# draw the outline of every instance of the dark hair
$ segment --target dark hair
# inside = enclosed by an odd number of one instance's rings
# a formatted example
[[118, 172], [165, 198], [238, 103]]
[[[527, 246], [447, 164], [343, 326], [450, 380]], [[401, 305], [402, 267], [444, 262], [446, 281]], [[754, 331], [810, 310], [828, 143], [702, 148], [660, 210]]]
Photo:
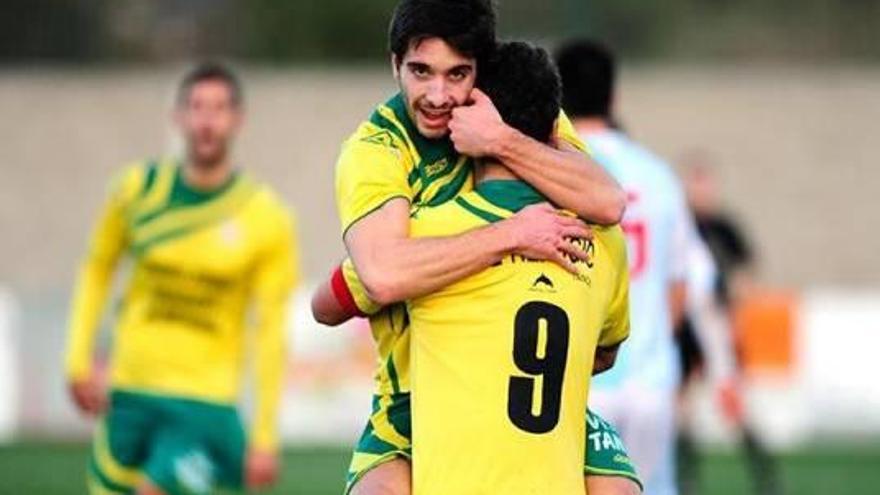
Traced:
[[563, 88], [563, 108], [571, 117], [585, 117], [596, 116], [604, 118], [610, 118], [611, 105], [616, 76], [616, 63], [612, 52], [600, 42], [582, 39], [570, 41], [561, 46], [556, 53], [556, 62], [561, 76]]
[[239, 78], [228, 66], [215, 62], [204, 62], [190, 68], [184, 75], [179, 84], [178, 88], [176, 101], [178, 105], [184, 105], [189, 97], [191, 90], [196, 84], [207, 81], [218, 81], [227, 85], [229, 89], [233, 105], [240, 106], [243, 101], [243, 89]]
[[399, 64], [411, 45], [428, 38], [439, 37], [461, 54], [481, 60], [490, 54], [496, 42], [495, 35], [496, 22], [494, 9], [491, 0], [402, 0], [396, 7], [393, 13], [389, 29], [389, 49], [396, 57]]
[[543, 49], [524, 42], [508, 42], [498, 44], [488, 64], [480, 71], [477, 84], [490, 98], [506, 123], [524, 134], [542, 142], [549, 141], [560, 111], [561, 87], [559, 76], [548, 53]]

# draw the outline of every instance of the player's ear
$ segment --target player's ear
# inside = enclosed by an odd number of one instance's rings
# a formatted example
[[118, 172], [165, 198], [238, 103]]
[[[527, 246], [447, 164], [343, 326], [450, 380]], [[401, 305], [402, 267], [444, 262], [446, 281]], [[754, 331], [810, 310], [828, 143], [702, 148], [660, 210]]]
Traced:
[[391, 64], [394, 78], [399, 80], [400, 76], [400, 65], [401, 61], [396, 53], [391, 53]]

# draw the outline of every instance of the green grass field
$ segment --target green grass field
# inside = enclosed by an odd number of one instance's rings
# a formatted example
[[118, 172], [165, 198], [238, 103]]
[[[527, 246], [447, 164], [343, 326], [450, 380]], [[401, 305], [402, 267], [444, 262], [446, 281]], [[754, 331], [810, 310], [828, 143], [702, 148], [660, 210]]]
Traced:
[[[781, 462], [786, 493], [790, 495], [835, 495], [880, 493], [880, 446], [873, 448], [854, 448], [812, 449], [783, 456]], [[79, 444], [24, 443], [0, 448], [0, 494], [44, 495], [79, 494], [84, 493], [83, 482], [84, 465], [87, 454], [87, 446]], [[284, 457], [284, 470], [281, 482], [270, 494], [304, 495], [340, 495], [349, 454], [345, 448], [320, 447], [287, 450]], [[705, 456], [703, 467], [704, 493], [710, 495], [740, 495], [752, 493], [743, 461], [735, 454], [713, 454]]]

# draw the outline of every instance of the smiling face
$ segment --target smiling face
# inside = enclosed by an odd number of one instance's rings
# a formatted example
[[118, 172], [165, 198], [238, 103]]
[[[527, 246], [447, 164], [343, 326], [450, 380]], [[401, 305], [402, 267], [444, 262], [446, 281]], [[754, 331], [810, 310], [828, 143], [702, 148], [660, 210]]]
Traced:
[[426, 138], [435, 139], [444, 137], [447, 133], [452, 110], [466, 102], [474, 86], [476, 77], [476, 59], [460, 54], [441, 38], [433, 37], [413, 42], [400, 60], [394, 57], [392, 61], [395, 75], [405, 99], [408, 113], [421, 134]]

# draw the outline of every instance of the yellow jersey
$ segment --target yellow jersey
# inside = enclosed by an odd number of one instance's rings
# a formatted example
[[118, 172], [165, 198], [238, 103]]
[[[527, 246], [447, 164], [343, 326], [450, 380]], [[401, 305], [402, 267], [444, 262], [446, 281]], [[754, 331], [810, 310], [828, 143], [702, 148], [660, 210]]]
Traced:
[[196, 191], [185, 184], [180, 166], [172, 159], [136, 164], [126, 169], [113, 185], [80, 270], [72, 304], [66, 365], [69, 380], [85, 379], [92, 373], [92, 352], [111, 279], [119, 260], [126, 254], [132, 259], [132, 268], [115, 323], [109, 379], [113, 388], [227, 404], [235, 403], [238, 398], [246, 345], [246, 316], [251, 308], [255, 330], [253, 341], [256, 384], [256, 408], [251, 442], [263, 448], [277, 447], [276, 421], [285, 362], [284, 321], [289, 295], [299, 275], [292, 215], [269, 188], [236, 171], [224, 186], [210, 192]]
[[[361, 123], [355, 132], [343, 143], [336, 167], [336, 198], [343, 234], [356, 222], [396, 198], [407, 199], [414, 211], [425, 206], [437, 206], [450, 200], [459, 194], [473, 189], [473, 160], [458, 154], [448, 138], [430, 140], [421, 135], [408, 114], [402, 95], [397, 94], [383, 104], [378, 106], [367, 121]], [[342, 268], [345, 284], [360, 313], [369, 316], [371, 331], [377, 346], [379, 360], [375, 377], [375, 393], [380, 395], [409, 392], [409, 347], [408, 318], [403, 304], [382, 308], [370, 301], [350, 259], [345, 259]], [[561, 112], [557, 128], [557, 137], [582, 151], [587, 151], [568, 118]]]
[[[588, 262], [577, 262], [577, 276], [550, 262], [536, 262], [514, 255], [486, 270], [432, 294], [410, 301], [413, 465], [413, 495], [483, 494], [568, 495], [584, 492], [585, 413], [595, 348], [620, 342], [629, 335], [626, 243], [619, 227], [594, 228], [595, 240], [579, 244], [589, 255]], [[418, 237], [450, 236], [506, 218], [527, 205], [545, 201], [536, 191], [523, 182], [509, 180], [482, 182], [473, 190], [442, 206], [421, 209], [411, 223], [411, 235]]]

